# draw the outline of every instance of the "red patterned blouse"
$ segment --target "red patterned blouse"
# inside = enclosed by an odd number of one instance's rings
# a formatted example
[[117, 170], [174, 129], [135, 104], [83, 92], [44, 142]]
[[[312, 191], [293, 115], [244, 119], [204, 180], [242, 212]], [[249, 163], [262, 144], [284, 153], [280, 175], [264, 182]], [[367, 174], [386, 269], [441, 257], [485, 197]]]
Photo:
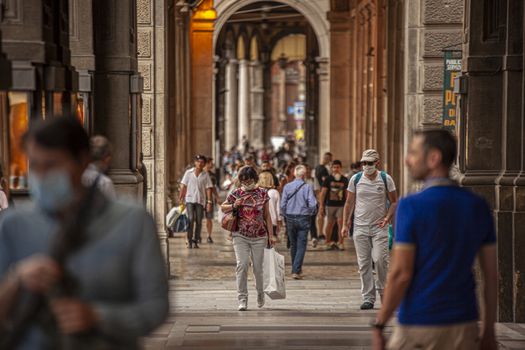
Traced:
[[239, 210], [239, 229], [238, 233], [246, 237], [252, 238], [267, 237], [267, 229], [264, 217], [264, 205], [270, 200], [266, 190], [261, 188], [257, 188], [251, 191], [245, 191], [241, 188], [238, 188], [228, 195], [227, 199], [228, 203], [233, 204], [238, 199], [242, 199], [243, 203]]

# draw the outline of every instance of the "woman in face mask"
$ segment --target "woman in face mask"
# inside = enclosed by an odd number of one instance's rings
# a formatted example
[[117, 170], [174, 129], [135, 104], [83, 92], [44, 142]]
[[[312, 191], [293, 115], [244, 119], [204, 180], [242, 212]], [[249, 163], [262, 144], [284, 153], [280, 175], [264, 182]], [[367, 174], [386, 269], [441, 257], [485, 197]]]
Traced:
[[236, 278], [239, 304], [238, 311], [247, 311], [248, 296], [247, 281], [248, 268], [251, 260], [256, 283], [257, 295], [257, 306], [260, 308], [264, 306], [265, 300], [263, 289], [263, 265], [264, 249], [268, 244], [273, 245], [275, 238], [269, 234], [273, 229], [269, 207], [269, 197], [266, 190], [257, 186], [258, 174], [254, 168], [246, 166], [239, 171], [238, 178], [241, 186], [230, 193], [230, 194], [220, 208], [226, 213], [236, 209], [238, 216], [238, 231], [233, 233], [233, 241], [237, 264], [236, 271]]

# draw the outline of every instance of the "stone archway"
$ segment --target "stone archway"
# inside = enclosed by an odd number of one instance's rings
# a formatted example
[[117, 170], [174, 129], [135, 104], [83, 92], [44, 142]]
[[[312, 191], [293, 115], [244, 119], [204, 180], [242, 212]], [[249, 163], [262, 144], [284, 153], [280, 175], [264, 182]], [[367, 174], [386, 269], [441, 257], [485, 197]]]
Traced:
[[[277, 2], [288, 5], [296, 10], [305, 16], [313, 28], [318, 40], [320, 55], [321, 58], [330, 58], [330, 42], [329, 23], [325, 15], [329, 8], [323, 8], [317, 3], [313, 1], [287, 0], [274, 0]], [[254, 3], [261, 2], [261, 0], [218, 0], [215, 7], [217, 14], [217, 18], [215, 24], [215, 29], [213, 41], [215, 47], [220, 32], [228, 19], [238, 10], [246, 6]]]
[[[316, 37], [319, 50], [319, 56], [315, 58], [319, 67], [317, 73], [319, 77], [319, 109], [318, 113], [319, 127], [319, 144], [318, 153], [320, 154], [329, 150], [330, 146], [330, 81], [329, 77], [330, 47], [330, 34], [329, 23], [325, 15], [329, 10], [329, 2], [327, 1], [324, 8], [321, 2], [293, 0], [276, 0], [274, 1], [292, 7], [304, 16], [312, 27]], [[215, 53], [220, 33], [228, 20], [234, 13], [244, 7], [262, 1], [260, 0], [217, 0], [215, 4], [215, 8], [217, 15], [215, 23], [213, 38], [213, 49]]]

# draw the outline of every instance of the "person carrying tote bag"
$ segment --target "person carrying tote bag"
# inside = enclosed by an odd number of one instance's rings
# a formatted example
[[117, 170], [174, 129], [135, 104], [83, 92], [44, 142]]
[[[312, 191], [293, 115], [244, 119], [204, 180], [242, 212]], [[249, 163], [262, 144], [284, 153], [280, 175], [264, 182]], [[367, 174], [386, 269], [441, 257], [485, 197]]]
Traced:
[[248, 307], [248, 299], [247, 278], [250, 261], [252, 261], [257, 293], [257, 307], [262, 308], [265, 303], [265, 298], [263, 280], [263, 271], [264, 249], [269, 245], [273, 245], [275, 241], [273, 235], [267, 234], [273, 230], [269, 207], [269, 197], [266, 190], [257, 186], [258, 178], [257, 170], [249, 166], [245, 166], [238, 172], [238, 179], [241, 186], [232, 192], [221, 206], [222, 211], [227, 214], [237, 210], [237, 230], [233, 232], [233, 242], [236, 259], [236, 276], [238, 299], [239, 304], [238, 311], [246, 311]]

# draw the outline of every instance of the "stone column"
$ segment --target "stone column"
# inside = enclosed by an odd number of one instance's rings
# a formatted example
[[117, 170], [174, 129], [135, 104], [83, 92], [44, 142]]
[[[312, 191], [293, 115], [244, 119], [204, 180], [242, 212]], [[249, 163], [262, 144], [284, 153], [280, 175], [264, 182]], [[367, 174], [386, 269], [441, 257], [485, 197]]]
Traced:
[[214, 24], [216, 17], [216, 13], [213, 7], [213, 0], [202, 0], [192, 13], [190, 31], [191, 75], [191, 85], [190, 89], [191, 93], [191, 138], [187, 142], [191, 144], [191, 153], [196, 154], [200, 153], [208, 156], [212, 155], [214, 143], [213, 136], [213, 73], [214, 67], [213, 40]]
[[258, 61], [252, 61], [250, 65], [251, 76], [250, 80], [251, 84], [250, 115], [251, 142], [255, 148], [260, 148], [264, 146], [264, 98], [263, 75], [263, 65]]
[[137, 0], [137, 22], [138, 26], [137, 41], [138, 68], [145, 80], [144, 89], [142, 96], [142, 112], [141, 125], [139, 125], [147, 181], [146, 186], [147, 209], [154, 216], [157, 226], [157, 231], [163, 250], [168, 258], [169, 248], [165, 224], [165, 218], [168, 207], [169, 161], [169, 155], [172, 148], [168, 146], [169, 139], [167, 135], [169, 127], [167, 121], [168, 114], [167, 91], [168, 80], [163, 78], [168, 72], [166, 49], [164, 38], [166, 37], [167, 27], [166, 22], [168, 13], [172, 12], [173, 8], [166, 8], [165, 0]]
[[[487, 199], [494, 210], [498, 235], [498, 260], [499, 270], [498, 317], [500, 322], [525, 322], [525, 278], [521, 272], [525, 267], [524, 259], [525, 243], [523, 228], [525, 221], [525, 183], [523, 175], [523, 127], [524, 123], [523, 88], [523, 33], [524, 7], [523, 2], [509, 1], [499, 2], [485, 2], [490, 11], [488, 16], [481, 7], [471, 3], [466, 17], [470, 21], [466, 25], [469, 29], [464, 48], [464, 68], [468, 91], [462, 98], [463, 103], [459, 129], [460, 149], [460, 169], [464, 174], [462, 183]], [[485, 39], [477, 34], [484, 33]]]
[[346, 167], [350, 161], [350, 142], [354, 136], [350, 127], [351, 119], [351, 110], [350, 103], [351, 99], [350, 76], [350, 23], [351, 25], [349, 8], [342, 7], [338, 11], [335, 7], [327, 14], [330, 21], [330, 38], [331, 58], [330, 67], [332, 92], [330, 96], [330, 123], [329, 130], [331, 136], [330, 149], [334, 151], [338, 149], [337, 156]]
[[226, 81], [225, 98], [226, 102], [225, 109], [225, 147], [227, 151], [239, 144], [238, 119], [238, 115], [237, 111], [239, 102], [238, 100], [237, 77], [237, 60], [233, 59], [229, 59], [225, 69]]
[[279, 78], [279, 126], [278, 130], [281, 135], [287, 135], [287, 125], [286, 92], [286, 71], [287, 61], [286, 57], [282, 56], [279, 59], [279, 69], [280, 67]]
[[169, 176], [168, 180], [169, 196], [173, 205], [178, 201], [178, 183], [186, 166], [191, 160], [191, 149], [190, 138], [191, 134], [190, 89], [190, 75], [191, 67], [189, 37], [189, 6], [183, 1], [179, 1], [170, 8], [169, 17], [170, 33], [168, 43], [168, 98], [169, 102], [167, 140]]
[[326, 152], [330, 151], [331, 143], [331, 136], [330, 127], [331, 123], [330, 116], [330, 66], [329, 59], [324, 57], [318, 57], [316, 60], [318, 64], [317, 72], [319, 83], [319, 155], [320, 157]]
[[112, 166], [109, 174], [115, 184], [116, 189], [119, 194], [126, 196], [140, 197], [142, 190], [142, 178], [133, 165], [139, 151], [132, 146], [132, 126], [138, 116], [132, 114], [130, 108], [132, 96], [131, 92], [131, 77], [137, 74], [136, 43], [136, 16], [134, 0], [121, 0], [118, 5], [114, 2], [103, 0], [93, 0], [96, 66], [94, 88], [95, 99], [94, 104], [94, 132], [108, 137], [113, 144], [114, 150]]
[[249, 67], [247, 59], [241, 59], [238, 64], [238, 138], [240, 142], [245, 135], [249, 140], [250, 138], [250, 94], [249, 71]]

